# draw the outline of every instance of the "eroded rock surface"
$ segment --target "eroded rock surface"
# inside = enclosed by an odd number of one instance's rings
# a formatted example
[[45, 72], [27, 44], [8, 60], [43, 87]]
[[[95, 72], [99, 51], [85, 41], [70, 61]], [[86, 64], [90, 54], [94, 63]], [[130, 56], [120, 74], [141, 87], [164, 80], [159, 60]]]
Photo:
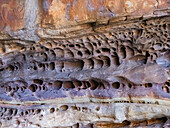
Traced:
[[[27, 127], [30, 128], [38, 127], [43, 128], [53, 127], [92, 128], [133, 127], [170, 127], [169, 121], [170, 113], [170, 33], [169, 1], [164, 0], [136, 1], [109, 1], [87, 0], [81, 1], [67, 0], [56, 1], [52, 0], [34, 1], [35, 6], [33, 10], [29, 0], [25, 2], [19, 1], [14, 2], [11, 0], [5, 2], [0, 0], [3, 4], [0, 5], [1, 18], [6, 17], [0, 25], [1, 30], [0, 35], [0, 119], [0, 124], [2, 128], [12, 127], [19, 128]], [[7, 7], [18, 2], [21, 4], [18, 8], [11, 8], [11, 11], [5, 11]], [[15, 15], [19, 8], [18, 18], [13, 23], [8, 14]], [[81, 4], [83, 9], [77, 9]], [[24, 22], [24, 30], [22, 27]], [[10, 30], [5, 29], [10, 27]], [[29, 14], [30, 9], [32, 13]], [[23, 5], [25, 6], [22, 10]]]

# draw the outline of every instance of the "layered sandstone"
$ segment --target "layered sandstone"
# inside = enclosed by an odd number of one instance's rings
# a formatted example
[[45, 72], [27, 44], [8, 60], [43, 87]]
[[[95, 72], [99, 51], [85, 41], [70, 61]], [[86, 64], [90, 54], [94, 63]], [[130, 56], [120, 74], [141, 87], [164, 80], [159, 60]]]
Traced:
[[169, 119], [170, 115], [170, 22], [170, 1], [166, 0], [65, 0], [8, 0], [6, 1], [0, 0], [0, 85], [0, 123], [2, 128], [21, 128], [25, 127], [30, 128], [54, 128], [58, 127], [87, 128], [138, 127], [170, 127]]

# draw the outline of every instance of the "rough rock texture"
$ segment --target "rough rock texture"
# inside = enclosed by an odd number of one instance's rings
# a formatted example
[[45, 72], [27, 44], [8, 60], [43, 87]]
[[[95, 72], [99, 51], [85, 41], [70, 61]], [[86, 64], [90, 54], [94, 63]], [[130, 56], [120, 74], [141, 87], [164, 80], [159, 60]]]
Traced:
[[45, 28], [46, 24], [48, 25], [53, 25], [57, 27], [60, 27], [74, 25], [85, 23], [94, 22], [99, 21], [105, 19], [109, 19], [116, 16], [134, 15], [137, 16], [145, 15], [149, 15], [156, 9], [160, 9], [167, 8], [167, 1], [165, 0], [157, 0], [159, 1], [153, 0], [58, 0], [60, 1], [52, 0], [44, 0], [43, 3], [43, 11], [44, 15], [43, 24], [42, 24]]
[[64, 128], [68, 127], [77, 128], [102, 128], [125, 127], [170, 127], [170, 28], [170, 0], [28, 0], [24, 1], [20, 0], [0, 0], [0, 93], [0, 126], [3, 128], [35, 128]]
[[5, 0], [7, 1], [1, 0], [0, 3], [0, 10], [1, 14], [0, 19], [1, 23], [0, 21], [0, 31], [2, 31], [6, 29], [6, 30], [9, 29], [12, 31], [20, 29], [22, 29], [24, 24], [24, 9], [25, 11], [24, 6], [24, 1], [20, 0], [14, 1], [16, 0]]

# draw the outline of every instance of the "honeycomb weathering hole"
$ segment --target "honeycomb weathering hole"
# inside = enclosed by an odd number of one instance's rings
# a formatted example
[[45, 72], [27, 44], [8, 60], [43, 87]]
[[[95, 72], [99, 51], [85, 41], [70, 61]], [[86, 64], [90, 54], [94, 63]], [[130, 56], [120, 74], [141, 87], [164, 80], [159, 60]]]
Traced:
[[112, 82], [112, 87], [115, 87], [113, 88], [118, 89], [120, 87], [120, 83], [118, 82], [114, 82], [113, 84]]
[[39, 79], [35, 79], [32, 81], [36, 84], [38, 84], [42, 85], [43, 83], [43, 81]]
[[92, 80], [90, 81], [91, 87], [90, 88], [91, 90], [95, 90], [99, 85], [100, 84], [96, 81]]
[[50, 113], [53, 113], [55, 110], [55, 108], [51, 108], [50, 111]]
[[75, 87], [72, 82], [73, 81], [67, 81], [63, 82], [63, 88], [67, 90], [67, 89], [71, 89], [75, 88]]
[[29, 89], [33, 92], [35, 92], [37, 89], [37, 85], [33, 84], [29, 86]]
[[50, 69], [53, 70], [55, 69], [55, 63], [53, 62], [52, 61], [49, 65]]
[[65, 111], [69, 108], [68, 107], [67, 105], [64, 105], [60, 106], [60, 108], [61, 111]]
[[54, 81], [53, 85], [54, 89], [55, 89], [59, 90], [62, 86], [63, 82], [59, 81]]
[[14, 71], [14, 66], [10, 65], [8, 68], [9, 71]]

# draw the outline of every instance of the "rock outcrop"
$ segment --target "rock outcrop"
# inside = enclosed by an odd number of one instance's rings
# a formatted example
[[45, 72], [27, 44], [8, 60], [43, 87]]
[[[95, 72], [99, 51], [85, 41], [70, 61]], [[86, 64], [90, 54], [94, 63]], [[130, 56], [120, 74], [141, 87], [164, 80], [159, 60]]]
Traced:
[[22, 127], [31, 128], [63, 128], [67, 127], [78, 128], [102, 128], [125, 127], [170, 127], [170, 23], [170, 0], [28, 0], [24, 1], [20, 0], [0, 0], [0, 93], [0, 124], [2, 128], [24, 128]]

